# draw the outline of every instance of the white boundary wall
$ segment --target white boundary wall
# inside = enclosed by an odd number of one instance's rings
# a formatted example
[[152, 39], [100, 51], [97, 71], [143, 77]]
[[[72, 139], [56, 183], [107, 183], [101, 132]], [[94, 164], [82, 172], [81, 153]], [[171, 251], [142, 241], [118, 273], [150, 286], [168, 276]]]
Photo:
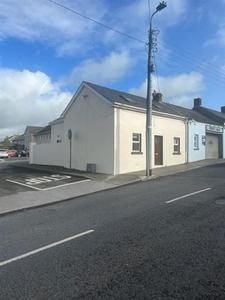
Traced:
[[62, 166], [64, 166], [64, 160], [63, 143], [56, 143], [52, 144], [46, 143], [42, 143], [44, 144], [31, 144], [30, 150], [30, 156], [29, 160], [30, 164], [53, 165]]

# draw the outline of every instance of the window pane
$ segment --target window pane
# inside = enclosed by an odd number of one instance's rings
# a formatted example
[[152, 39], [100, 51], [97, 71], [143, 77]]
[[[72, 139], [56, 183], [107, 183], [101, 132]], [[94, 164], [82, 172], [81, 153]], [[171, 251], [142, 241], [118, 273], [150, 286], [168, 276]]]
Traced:
[[132, 138], [132, 151], [139, 152], [141, 152], [141, 134], [133, 133]]
[[179, 153], [180, 151], [180, 138], [174, 137], [174, 153]]
[[139, 138], [139, 134], [133, 134], [133, 141], [139, 141], [140, 137]]
[[140, 144], [138, 143], [133, 143], [133, 151], [140, 151]]

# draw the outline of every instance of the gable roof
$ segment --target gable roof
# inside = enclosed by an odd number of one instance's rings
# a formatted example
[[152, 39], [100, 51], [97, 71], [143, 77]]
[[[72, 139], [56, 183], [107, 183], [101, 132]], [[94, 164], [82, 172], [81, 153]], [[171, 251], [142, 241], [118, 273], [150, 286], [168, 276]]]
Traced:
[[[108, 88], [91, 83], [85, 81], [85, 83], [100, 94], [113, 104], [117, 103], [129, 105], [140, 108], [146, 109], [146, 98], [130, 94], [130, 93], [123, 92]], [[159, 112], [172, 115], [180, 116], [185, 118], [192, 119], [198, 122], [210, 124], [214, 124], [219, 125], [216, 121], [209, 118], [191, 109], [186, 108], [172, 104], [164, 102], [160, 102], [152, 99], [152, 108], [153, 112]], [[224, 116], [225, 118], [225, 113]]]
[[26, 133], [26, 130], [29, 130], [30, 134], [35, 134], [44, 128], [45, 127], [35, 126], [27, 126], [25, 130]]
[[[119, 104], [131, 106], [137, 108], [147, 109], [146, 108], [146, 98], [128, 93], [108, 88], [91, 83], [87, 82], [85, 82], [85, 83], [102, 96], [106, 99], [113, 104], [119, 103]], [[152, 109], [153, 111], [183, 117], [183, 115], [181, 114], [172, 107], [167, 103], [155, 101], [153, 99], [152, 104]]]
[[[64, 110], [59, 119], [63, 119], [70, 108], [74, 102], [77, 96], [85, 85], [88, 88], [93, 92], [99, 96], [105, 101], [113, 106], [118, 104], [123, 105], [127, 107], [141, 109], [146, 110], [146, 98], [121, 91], [109, 88], [88, 82], [87, 81], [83, 81], [65, 109]], [[161, 101], [152, 100], [152, 111], [156, 113], [161, 113], [181, 118], [185, 118], [192, 119], [198, 122], [209, 124], [214, 124], [218, 125], [219, 123], [217, 121], [197, 112], [197, 111]], [[51, 124], [55, 121], [53, 121], [49, 124]]]
[[22, 135], [16, 136], [15, 139], [14, 137], [12, 141], [14, 142], [15, 141], [20, 141], [25, 139], [25, 137], [23, 133]]
[[225, 113], [217, 111], [201, 106], [194, 106], [192, 110], [197, 112], [213, 120], [221, 125], [224, 125], [225, 123]]
[[35, 134], [36, 135], [38, 135], [51, 132], [51, 125], [48, 125], [46, 126]]

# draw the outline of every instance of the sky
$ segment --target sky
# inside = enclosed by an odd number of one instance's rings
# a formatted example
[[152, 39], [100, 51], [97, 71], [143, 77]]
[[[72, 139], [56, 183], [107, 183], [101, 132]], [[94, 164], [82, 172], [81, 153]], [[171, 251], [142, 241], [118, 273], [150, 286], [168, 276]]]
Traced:
[[[45, 126], [53, 120], [59, 117], [82, 82], [86, 81], [125, 92], [146, 97], [147, 87], [148, 34], [150, 26], [150, 18], [159, 4], [159, 0], [53, 0], [0, 0], [0, 139], [11, 135], [24, 133], [26, 126]], [[163, 101], [192, 109], [194, 98], [202, 98], [202, 105], [218, 111], [225, 105], [225, 0], [167, 0], [167, 7], [153, 16], [152, 21], [152, 27], [155, 33], [154, 61], [156, 66], [156, 71], [152, 74], [153, 90], [163, 93]]]

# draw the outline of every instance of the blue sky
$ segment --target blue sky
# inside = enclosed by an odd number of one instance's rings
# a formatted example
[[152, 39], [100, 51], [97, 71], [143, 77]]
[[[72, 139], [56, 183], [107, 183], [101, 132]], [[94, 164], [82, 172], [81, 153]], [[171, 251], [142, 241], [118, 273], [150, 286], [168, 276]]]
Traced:
[[[149, 0], [55, 0], [58, 4], [63, 5], [66, 9], [48, 0], [0, 0], [0, 138], [10, 135], [23, 133], [27, 125], [40, 126], [45, 126], [60, 115], [83, 80], [139, 95], [146, 96], [147, 58], [147, 47], [149, 24], [149, 16], [154, 12], [159, 1]], [[220, 111], [220, 107], [225, 105], [225, 0], [167, 0], [167, 7], [153, 16], [153, 27], [159, 30], [157, 38], [157, 51], [155, 55], [157, 70], [153, 75], [153, 89], [162, 93], [164, 101], [191, 108], [193, 104], [193, 99], [198, 97], [202, 98], [204, 106]], [[118, 33], [94, 22], [89, 19], [94, 20], [124, 34]]]

